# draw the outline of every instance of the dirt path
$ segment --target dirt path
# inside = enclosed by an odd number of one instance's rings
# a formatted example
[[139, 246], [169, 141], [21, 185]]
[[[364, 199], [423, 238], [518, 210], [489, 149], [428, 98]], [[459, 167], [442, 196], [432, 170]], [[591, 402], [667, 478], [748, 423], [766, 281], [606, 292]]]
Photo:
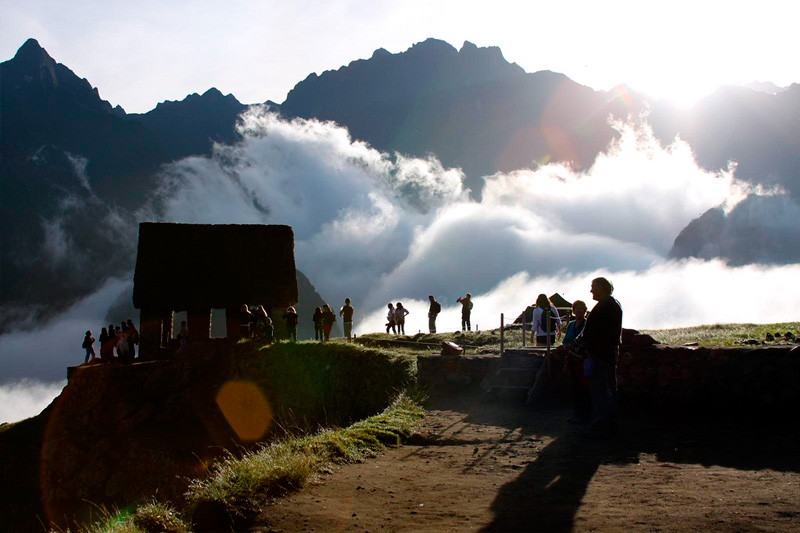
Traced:
[[800, 463], [796, 430], [787, 424], [753, 420], [747, 423], [717, 422], [698, 415], [651, 415], [622, 411], [620, 434], [612, 440], [594, 441], [582, 436], [583, 428], [567, 425], [568, 408], [550, 407], [535, 412], [515, 402], [480, 403], [476, 397], [462, 396], [454, 398], [435, 398], [430, 401], [430, 414], [421, 422], [410, 444], [359, 464], [344, 466], [324, 475], [301, 492], [275, 502], [264, 510], [254, 531], [561, 531], [626, 530], [649, 531], [800, 531]]

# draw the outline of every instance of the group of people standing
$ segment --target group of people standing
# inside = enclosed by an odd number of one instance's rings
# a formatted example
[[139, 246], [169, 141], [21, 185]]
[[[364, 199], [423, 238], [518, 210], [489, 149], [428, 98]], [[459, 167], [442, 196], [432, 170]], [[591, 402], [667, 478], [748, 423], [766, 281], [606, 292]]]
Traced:
[[391, 328], [392, 333], [397, 334], [405, 334], [405, 318], [410, 312], [403, 306], [402, 302], [397, 302], [395, 307], [391, 302], [388, 305], [386, 329], [387, 334]]
[[139, 334], [132, 320], [128, 319], [117, 326], [111, 324], [107, 327], [102, 327], [99, 338], [100, 348], [100, 357], [98, 358], [94, 349], [95, 339], [90, 329], [86, 331], [82, 346], [85, 351], [85, 364], [97, 362], [112, 362], [115, 358], [115, 351], [120, 362], [127, 364], [132, 363], [136, 353], [136, 347], [139, 342]]
[[[315, 333], [315, 341], [329, 341], [333, 324], [336, 322], [336, 316], [327, 303], [321, 307], [317, 306], [312, 317]], [[352, 330], [352, 322], [354, 310], [350, 303], [350, 299], [346, 297], [345, 304], [340, 311], [340, 316], [344, 316], [343, 311], [348, 307], [348, 313], [350, 329], [346, 335], [349, 341]]]
[[[260, 305], [253, 311], [246, 304], [241, 307], [240, 318], [241, 336], [245, 338], [263, 338], [272, 343], [275, 339], [275, 327], [265, 308]], [[312, 319], [314, 324], [315, 340], [320, 341], [329, 341], [332, 327], [336, 320], [336, 316], [328, 303], [315, 309]], [[289, 306], [282, 315], [286, 328], [286, 338], [292, 341], [297, 342], [297, 330], [299, 322], [299, 314], [294, 306]], [[350, 298], [346, 298], [344, 306], [340, 309], [339, 314], [343, 319], [344, 335], [349, 341], [352, 337], [354, 310]]]

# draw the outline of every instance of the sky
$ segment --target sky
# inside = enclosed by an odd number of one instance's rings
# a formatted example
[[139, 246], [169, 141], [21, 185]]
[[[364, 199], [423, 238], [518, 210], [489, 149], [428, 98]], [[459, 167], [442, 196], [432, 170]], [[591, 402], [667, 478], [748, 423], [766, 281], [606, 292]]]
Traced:
[[757, 2], [704, 0], [638, 1], [497, 1], [490, 3], [468, 0], [421, 1], [417, 0], [287, 1], [232, 0], [224, 2], [205, 0], [98, 0], [0, 0], [0, 60], [10, 59], [27, 38], [36, 38], [51, 56], [100, 89], [101, 97], [129, 112], [147, 112], [163, 100], [181, 100], [191, 93], [202, 93], [213, 86], [245, 103], [282, 102], [291, 88], [313, 72], [318, 74], [370, 56], [379, 47], [396, 54], [432, 36], [460, 48], [465, 40], [480, 46], [499, 46], [507, 60], [530, 72], [552, 70], [598, 90], [608, 90], [621, 83], [654, 96], [685, 105], [725, 84], [771, 81], [782, 87], [800, 80], [800, 63], [793, 58], [798, 7], [784, 0], [764, 0]]
[[[291, 224], [294, 228], [296, 263], [335, 310], [350, 296], [356, 308], [356, 334], [382, 330], [387, 302], [402, 301], [408, 310], [406, 332], [426, 331], [427, 294], [434, 294], [443, 306], [438, 329], [455, 330], [460, 325], [457, 298], [470, 291], [474, 299], [473, 324], [481, 329], [498, 327], [501, 313], [510, 321], [541, 292], [591, 302], [590, 280], [602, 274], [613, 281], [625, 312], [624, 327], [649, 329], [747, 321], [766, 323], [799, 320], [797, 300], [786, 291], [800, 279], [800, 264], [728, 266], [719, 261], [665, 259], [676, 235], [692, 220], [714, 206], [735, 214], [749, 194], [782, 201], [781, 210], [760, 210], [746, 216], [765, 218], [776, 233], [796, 234], [800, 206], [779, 191], [755, 191], [735, 178], [735, 168], [699, 168], [690, 146], [679, 138], [664, 146], [653, 135], [645, 117], [614, 125], [620, 134], [584, 172], [554, 162], [537, 168], [485, 177], [480, 201], [466, 194], [461, 169], [444, 167], [433, 155], [425, 160], [384, 153], [351, 138], [347, 129], [311, 120], [286, 121], [255, 107], [241, 121], [242, 141], [233, 146], [218, 145], [211, 157], [189, 157], [163, 168], [151, 200], [136, 213], [120, 213], [109, 206], [93, 205], [101, 224], [135, 233], [136, 221]], [[164, 99], [180, 99], [213, 86], [245, 103], [283, 100], [288, 90], [308, 75], [368, 57], [380, 46], [396, 54], [431, 36], [460, 47], [465, 39], [479, 46], [500, 46], [506, 58], [530, 72], [549, 68], [600, 90], [623, 82], [659, 96], [696, 97], [720, 84], [758, 80], [784, 85], [800, 80], [800, 64], [791, 58], [788, 3], [761, 2], [750, 9], [737, 2], [666, 3], [643, 12], [639, 2], [493, 3], [489, 13], [485, 4], [465, 2], [185, 2], [0, 2], [0, 59], [10, 58], [27, 37], [35, 37], [50, 55], [99, 88], [102, 97], [133, 112], [145, 112]], [[130, 269], [100, 283], [100, 288], [33, 332], [21, 329], [0, 336], [0, 423], [38, 414], [64, 386], [65, 368], [84, 360], [77, 343], [86, 329], [99, 330], [114, 303], [130, 299], [135, 250], [120, 248], [130, 255]], [[79, 202], [64, 198], [62, 211], [42, 222], [49, 237], [42, 245], [42, 258], [55, 264], [74, 256], [69, 228]], [[742, 313], [743, 292], [757, 289], [757, 300]], [[75, 176], [89, 189], [85, 161], [78, 161]]]

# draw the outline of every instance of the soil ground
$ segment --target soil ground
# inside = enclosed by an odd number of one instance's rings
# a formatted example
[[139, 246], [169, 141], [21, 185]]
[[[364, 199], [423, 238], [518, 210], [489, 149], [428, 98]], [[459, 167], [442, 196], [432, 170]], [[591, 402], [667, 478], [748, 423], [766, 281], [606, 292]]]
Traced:
[[795, 420], [740, 414], [723, 418], [697, 412], [668, 413], [622, 405], [620, 412], [620, 431], [616, 437], [598, 440], [585, 437], [585, 427], [566, 423], [571, 411], [565, 403], [532, 409], [518, 400], [487, 400], [477, 395], [433, 396], [427, 404], [428, 412], [408, 444], [357, 464], [336, 467], [299, 492], [273, 502], [265, 508], [252, 531], [372, 531], [800, 531], [800, 464]]

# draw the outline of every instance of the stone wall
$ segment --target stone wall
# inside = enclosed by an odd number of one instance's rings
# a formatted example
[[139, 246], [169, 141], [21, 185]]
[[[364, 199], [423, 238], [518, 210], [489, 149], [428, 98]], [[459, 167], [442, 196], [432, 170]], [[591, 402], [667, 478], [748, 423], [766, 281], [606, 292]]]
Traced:
[[690, 402], [738, 403], [776, 405], [800, 401], [800, 347], [791, 345], [750, 348], [723, 348], [623, 345], [621, 349], [617, 372], [619, 391], [621, 396], [653, 400], [660, 403], [673, 401]]
[[[627, 335], [621, 348], [617, 376], [620, 401], [637, 401], [668, 405], [673, 404], [695, 404], [699, 402], [730, 406], [734, 404], [760, 406], [792, 407], [800, 402], [800, 345], [782, 345], [763, 347], [708, 348], [704, 347], [680, 347], [655, 344], [647, 335]], [[483, 381], [484, 387], [502, 364], [500, 355], [455, 356], [422, 355], [418, 357], [418, 378], [421, 384], [434, 388], [443, 387], [478, 387]], [[563, 349], [553, 350], [553, 373], [547, 387], [551, 391], [570, 387], [566, 376], [562, 371]]]

